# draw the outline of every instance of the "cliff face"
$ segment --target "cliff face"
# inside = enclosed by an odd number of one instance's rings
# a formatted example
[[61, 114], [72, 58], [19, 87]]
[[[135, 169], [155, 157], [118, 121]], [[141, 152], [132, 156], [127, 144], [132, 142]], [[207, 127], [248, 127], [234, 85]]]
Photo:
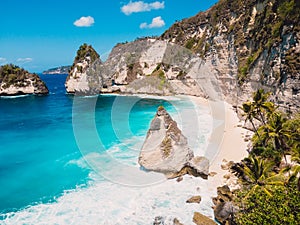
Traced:
[[112, 51], [107, 60], [103, 65], [103, 69], [101, 75], [108, 81], [110, 77], [112, 82], [105, 83], [108, 87], [112, 84], [115, 89], [123, 93], [155, 94], [159, 95], [184, 94], [203, 96], [203, 92], [197, 85], [192, 77], [186, 76], [191, 70], [194, 64], [199, 61], [195, 55], [191, 52], [182, 47], [171, 44], [165, 41], [149, 38], [142, 39], [139, 39], [133, 42], [124, 44], [118, 44]]
[[216, 100], [224, 100], [237, 105], [249, 98], [253, 92], [259, 88], [263, 88], [273, 93], [273, 100], [286, 109], [296, 110], [299, 106], [300, 96], [300, 43], [300, 2], [293, 0], [222, 0], [206, 12], [201, 12], [195, 16], [176, 23], [159, 38], [144, 38], [128, 43], [116, 45], [106, 61], [92, 66], [85, 77], [86, 71], [93, 60], [88, 57], [76, 60], [66, 83], [67, 91], [74, 94], [74, 90], [88, 90], [92, 86], [99, 89], [91, 88], [97, 92], [147, 93], [160, 95], [179, 94], [185, 94], [206, 97]]
[[17, 66], [11, 64], [9, 65], [5, 65], [0, 67], [0, 96], [7, 96], [27, 94], [33, 94], [42, 95], [47, 94], [49, 93], [48, 89], [45, 84], [40, 78], [38, 75], [29, 73], [29, 72]]
[[92, 46], [85, 44], [80, 46], [75, 59], [65, 83], [66, 91], [73, 94], [92, 94], [98, 92], [100, 86], [98, 76], [89, 73], [92, 69], [97, 63], [101, 63], [99, 54], [94, 50]]
[[206, 12], [202, 12], [195, 16], [176, 23], [160, 37], [162, 39], [186, 47], [203, 59], [217, 79], [219, 85], [225, 98], [231, 102], [242, 100], [248, 97], [251, 92], [259, 87], [264, 88], [274, 93], [274, 100], [282, 106], [296, 108], [300, 99], [300, 47], [299, 43], [300, 37], [300, 2], [292, 0], [222, 0]]

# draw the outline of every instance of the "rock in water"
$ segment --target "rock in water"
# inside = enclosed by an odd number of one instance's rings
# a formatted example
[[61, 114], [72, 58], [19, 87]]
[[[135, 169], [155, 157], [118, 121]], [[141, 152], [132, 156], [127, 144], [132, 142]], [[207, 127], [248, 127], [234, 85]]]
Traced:
[[99, 68], [97, 69], [95, 68], [100, 66], [101, 62], [99, 54], [95, 51], [91, 45], [82, 44], [79, 49], [76, 56], [70, 72], [66, 80], [65, 85], [67, 93], [82, 95], [90, 95], [99, 94], [101, 86], [102, 86], [99, 74], [100, 72]]
[[139, 157], [139, 164], [146, 169], [150, 171], [154, 171], [164, 173], [166, 176], [171, 177], [180, 172], [182, 168], [186, 166], [189, 161], [193, 158], [193, 152], [188, 146], [187, 138], [183, 135], [181, 131], [177, 126], [177, 124], [166, 111], [161, 105], [157, 112], [155, 117], [152, 121], [145, 141], [142, 147]]
[[0, 96], [9, 96], [18, 95], [31, 94], [44, 95], [49, 93], [47, 86], [45, 84], [40, 78], [37, 74], [33, 74], [24, 69], [12, 64], [7, 64], [9, 65], [4, 65], [0, 67]]

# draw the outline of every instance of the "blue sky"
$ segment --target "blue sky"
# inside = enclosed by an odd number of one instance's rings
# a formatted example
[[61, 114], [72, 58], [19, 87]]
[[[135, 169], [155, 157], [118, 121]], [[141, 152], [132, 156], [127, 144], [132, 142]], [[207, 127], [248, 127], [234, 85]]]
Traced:
[[2, 0], [0, 4], [1, 8], [0, 19], [0, 64], [13, 63], [27, 69], [31, 72], [41, 72], [46, 69], [62, 65], [71, 65], [75, 56], [77, 50], [82, 43], [87, 43], [92, 45], [103, 58], [108, 54], [115, 44], [119, 42], [132, 41], [138, 37], [145, 36], [160, 35], [176, 21], [195, 15], [200, 11], [204, 11], [217, 2], [217, 0], [144, 0], [145, 1], [131, 0], [120, 1], [116, 0], [74, 0], [70, 1], [60, 0]]

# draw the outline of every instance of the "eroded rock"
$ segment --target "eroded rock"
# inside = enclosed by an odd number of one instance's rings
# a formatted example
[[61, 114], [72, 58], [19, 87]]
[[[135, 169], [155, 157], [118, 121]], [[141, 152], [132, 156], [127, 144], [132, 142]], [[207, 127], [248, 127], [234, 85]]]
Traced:
[[152, 121], [145, 141], [142, 147], [139, 158], [139, 164], [149, 171], [154, 171], [163, 173], [168, 176], [179, 173], [182, 169], [193, 157], [193, 152], [188, 145], [187, 138], [183, 135], [181, 131], [177, 126], [177, 124], [166, 111], [162, 106], [159, 107], [154, 119]]
[[193, 151], [188, 146], [187, 138], [183, 135], [181, 130], [177, 126], [177, 124], [161, 105], [158, 109], [156, 114], [150, 125], [145, 142], [142, 147], [139, 158], [139, 164], [147, 170], [164, 173], [169, 179], [180, 177], [186, 174], [192, 175], [197, 177], [199, 176], [205, 179], [207, 179], [209, 172], [209, 161], [204, 157], [194, 157]]
[[201, 201], [201, 196], [193, 196], [187, 200], [186, 203], [198, 203], [198, 205]]
[[218, 224], [211, 219], [198, 212], [194, 212], [193, 221], [195, 224], [200, 225], [215, 225]]

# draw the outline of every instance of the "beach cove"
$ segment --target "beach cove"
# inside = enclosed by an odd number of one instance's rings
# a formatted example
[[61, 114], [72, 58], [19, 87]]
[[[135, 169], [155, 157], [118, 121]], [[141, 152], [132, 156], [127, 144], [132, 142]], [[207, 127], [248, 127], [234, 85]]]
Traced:
[[[60, 152], [65, 145], [63, 141], [60, 145], [49, 145], [49, 137], [52, 133], [39, 133], [38, 137], [28, 137], [22, 142], [24, 146], [31, 140], [43, 141], [43, 136], [52, 150], [52, 154], [48, 158], [50, 164], [42, 163], [35, 163], [39, 171], [36, 171], [36, 167], [27, 167], [29, 173], [23, 173], [24, 182], [20, 188], [16, 187], [17, 193], [21, 190], [28, 193], [37, 193], [42, 187], [51, 187], [49, 180], [61, 180], [56, 190], [42, 191], [35, 196], [35, 202], [29, 202], [25, 200], [12, 210], [2, 210], [1, 217], [1, 224], [26, 224], [30, 223], [63, 224], [67, 223], [74, 224], [152, 224], [155, 218], [160, 216], [165, 218], [165, 222], [171, 221], [175, 218], [186, 225], [192, 223], [193, 213], [197, 211], [213, 219], [212, 198], [216, 196], [216, 187], [224, 182], [223, 175], [227, 172], [221, 169], [222, 160], [239, 160], [244, 157], [246, 146], [242, 133], [246, 132], [238, 126], [239, 121], [231, 106], [226, 103], [217, 106], [223, 109], [217, 111], [214, 103], [198, 97], [183, 96], [169, 97], [162, 97], [141, 95], [139, 96], [105, 96], [98, 99], [97, 103], [109, 100], [111, 107], [115, 101], [119, 103], [116, 110], [120, 112], [120, 102], [127, 103], [123, 109], [129, 113], [129, 122], [116, 124], [103, 131], [108, 137], [113, 131], [116, 136], [112, 139], [105, 140], [100, 131], [98, 134], [106, 151], [105, 157], [109, 156], [118, 161], [120, 165], [132, 168], [142, 174], [147, 172], [140, 171], [137, 161], [140, 148], [144, 140], [149, 124], [155, 113], [156, 109], [159, 105], [164, 105], [188, 139], [188, 143], [196, 155], [206, 155], [211, 161], [210, 171], [218, 174], [205, 180], [186, 175], [180, 183], [175, 180], [167, 180], [159, 174], [153, 174], [155, 182], [143, 183], [143, 185], [134, 185], [134, 183], [126, 183], [127, 179], [120, 179], [122, 172], [117, 168], [112, 168], [109, 159], [105, 158], [97, 151], [92, 151], [83, 157], [78, 149], [72, 152], [54, 153], [57, 148]], [[68, 112], [69, 124], [61, 130], [51, 126], [57, 123], [57, 119], [61, 120], [60, 124], [67, 122], [61, 115], [49, 123], [49, 115], [39, 109], [38, 116], [44, 124], [46, 117], [53, 132], [65, 140], [72, 137], [72, 133], [65, 133], [72, 131], [71, 111]], [[48, 98], [52, 98], [58, 105], [57, 98], [64, 102], [65, 107], [68, 103], [71, 110], [72, 106], [69, 96], [64, 94], [63, 85], [58, 83], [48, 84], [51, 94]], [[119, 122], [118, 116], [101, 106], [104, 111], [98, 112], [99, 104], [96, 109], [96, 124], [100, 124], [104, 121], [97, 116], [102, 115], [111, 123], [110, 117]], [[97, 159], [104, 171], [92, 170], [88, 164], [91, 160]], [[185, 201], [194, 195], [200, 195], [202, 199], [200, 204], [189, 204]], [[32, 159], [19, 162], [18, 166], [30, 165], [30, 160], [34, 161], [35, 154], [31, 154]], [[72, 144], [68, 143], [68, 148], [75, 149], [76, 143], [73, 136]], [[10, 101], [14, 104], [21, 104], [15, 99], [1, 99], [1, 101]], [[128, 99], [134, 103], [128, 112]], [[53, 101], [51, 104], [45, 103], [45, 107], [54, 108]], [[80, 118], [89, 118], [89, 114], [82, 114]], [[36, 173], [29, 175], [30, 169], [34, 169]], [[54, 82], [50, 78], [45, 75], [45, 80]], [[44, 181], [37, 176], [47, 176]], [[49, 171], [52, 165], [56, 165], [55, 169]], [[41, 144], [35, 151], [44, 148]], [[48, 170], [42, 170], [43, 166], [47, 166]], [[128, 132], [128, 123], [132, 134]], [[18, 169], [12, 167], [12, 171], [18, 171]], [[40, 184], [36, 183], [36, 179], [40, 179]], [[139, 124], [138, 128], [133, 126], [133, 124]], [[71, 177], [73, 181], [66, 182]], [[1, 194], [3, 199], [8, 198]], [[17, 124], [22, 127], [27, 125]], [[33, 98], [29, 96], [22, 99], [31, 98]], [[51, 179], [51, 173], [55, 176]], [[3, 186], [5, 181], [1, 180]], [[146, 122], [141, 120], [146, 118]], [[231, 151], [236, 148], [236, 152]], [[104, 177], [100, 176], [104, 172]], [[38, 125], [36, 121], [34, 125]], [[91, 135], [87, 132], [87, 136]], [[30, 181], [34, 181], [29, 185]]]

